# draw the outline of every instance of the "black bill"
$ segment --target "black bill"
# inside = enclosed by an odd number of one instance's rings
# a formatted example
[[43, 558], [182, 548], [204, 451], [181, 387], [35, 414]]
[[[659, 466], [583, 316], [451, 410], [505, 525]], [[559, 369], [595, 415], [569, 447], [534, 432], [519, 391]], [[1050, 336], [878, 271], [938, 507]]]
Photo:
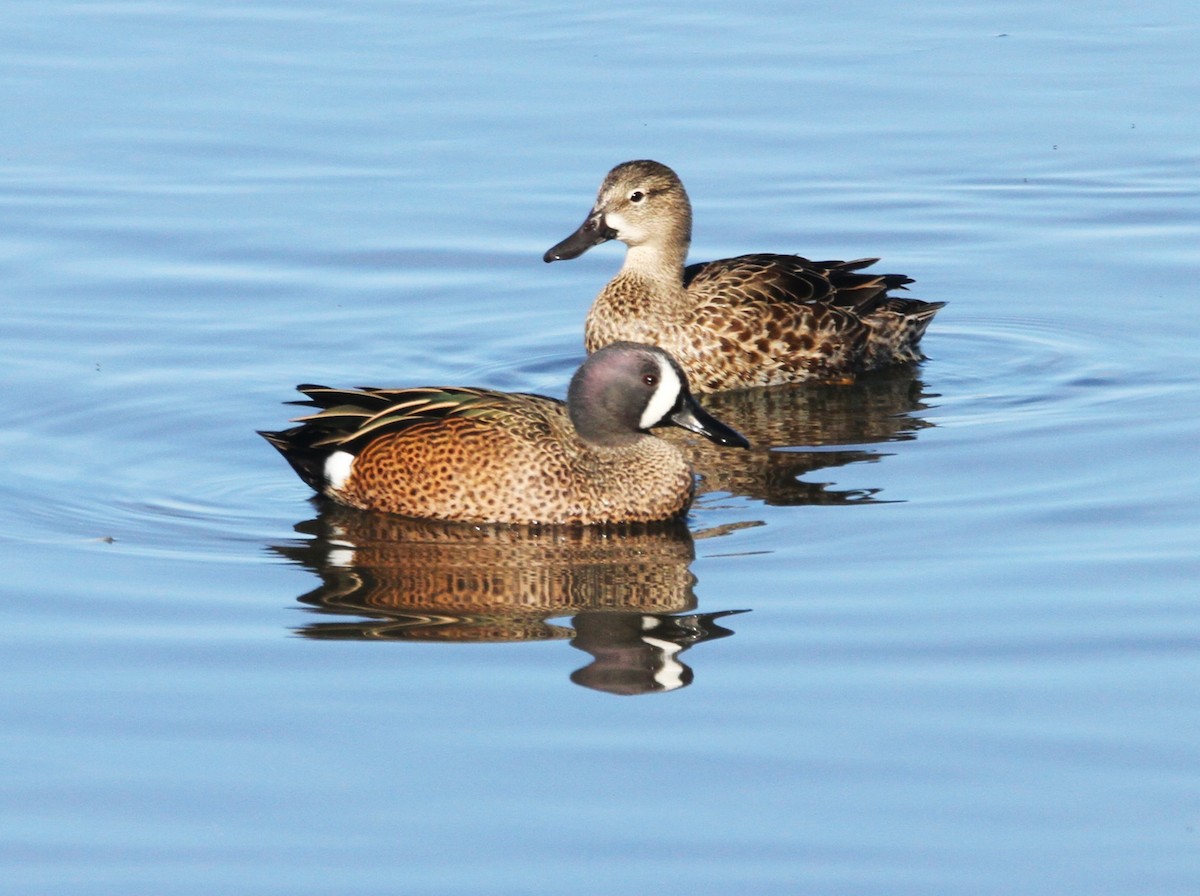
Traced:
[[747, 439], [735, 430], [717, 419], [704, 410], [690, 393], [686, 391], [680, 396], [678, 407], [666, 417], [669, 422], [701, 435], [719, 445], [730, 447], [749, 448], [750, 444]]
[[614, 239], [617, 235], [615, 231], [608, 227], [602, 213], [593, 211], [578, 229], [546, 252], [543, 257], [546, 263], [577, 258], [589, 249], [604, 242]]

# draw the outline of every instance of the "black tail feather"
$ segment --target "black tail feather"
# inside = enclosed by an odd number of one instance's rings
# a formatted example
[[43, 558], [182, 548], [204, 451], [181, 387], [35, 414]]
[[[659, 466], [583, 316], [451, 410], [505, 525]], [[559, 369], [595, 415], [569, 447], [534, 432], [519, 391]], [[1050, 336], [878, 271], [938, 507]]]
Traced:
[[325, 475], [325, 462], [331, 452], [328, 448], [317, 448], [311, 443], [323, 434], [308, 427], [300, 426], [280, 431], [257, 431], [260, 435], [276, 448], [301, 479], [317, 492], [322, 492], [326, 484]]

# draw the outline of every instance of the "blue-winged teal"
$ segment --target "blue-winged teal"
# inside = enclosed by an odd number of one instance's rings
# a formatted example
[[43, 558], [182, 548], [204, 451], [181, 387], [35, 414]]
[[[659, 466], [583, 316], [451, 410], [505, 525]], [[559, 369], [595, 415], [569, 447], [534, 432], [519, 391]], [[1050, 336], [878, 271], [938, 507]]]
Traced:
[[889, 296], [888, 292], [913, 281], [905, 275], [857, 273], [878, 259], [815, 262], [795, 255], [755, 254], [684, 266], [691, 238], [692, 212], [687, 194], [675, 171], [655, 161], [640, 160], [616, 165], [603, 180], [594, 206], [581, 227], [545, 254], [545, 262], [574, 258], [598, 244], [615, 238], [628, 246], [623, 267], [596, 297], [585, 322], [585, 345], [590, 352], [613, 341], [628, 340], [657, 344], [672, 354], [687, 371], [694, 391], [705, 392], [806, 381], [849, 382], [858, 373], [923, 358], [917, 343], [942, 304]]
[[295, 420], [301, 426], [261, 434], [279, 450], [303, 480], [320, 493], [349, 506], [426, 518], [474, 522], [591, 524], [656, 521], [677, 517], [689, 506], [695, 487], [691, 468], [678, 448], [646, 432], [651, 427], [671, 422], [727, 446], [748, 447], [743, 437], [705, 412], [692, 398], [685, 373], [669, 355], [654, 346], [619, 343], [592, 354], [572, 377], [566, 403], [542, 396], [467, 388], [438, 388], [341, 390], [308, 384], [298, 387], [310, 400], [295, 403], [320, 409]]

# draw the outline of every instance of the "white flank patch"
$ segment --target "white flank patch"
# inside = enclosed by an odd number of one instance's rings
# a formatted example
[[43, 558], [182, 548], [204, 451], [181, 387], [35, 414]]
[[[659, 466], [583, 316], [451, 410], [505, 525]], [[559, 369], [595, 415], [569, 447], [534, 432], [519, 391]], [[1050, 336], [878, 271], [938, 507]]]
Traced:
[[660, 422], [663, 418], [674, 406], [682, 390], [682, 385], [678, 376], [672, 366], [658, 357], [659, 377], [659, 382], [644, 411], [639, 424], [641, 429], [647, 429]]
[[336, 490], [341, 490], [350, 478], [354, 455], [343, 451], [335, 451], [327, 457], [324, 467], [324, 476], [330, 487]]

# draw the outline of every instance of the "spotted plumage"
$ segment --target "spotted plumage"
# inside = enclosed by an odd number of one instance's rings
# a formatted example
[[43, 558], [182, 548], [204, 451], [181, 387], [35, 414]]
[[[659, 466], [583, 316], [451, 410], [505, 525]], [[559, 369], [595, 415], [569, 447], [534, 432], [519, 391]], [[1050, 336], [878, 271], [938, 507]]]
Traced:
[[579, 229], [544, 254], [545, 262], [573, 258], [611, 238], [627, 244], [624, 266], [596, 297], [585, 322], [585, 345], [590, 352], [615, 341], [630, 340], [660, 345], [681, 363], [697, 393], [807, 381], [846, 382], [863, 372], [924, 357], [917, 346], [930, 321], [943, 304], [896, 297], [888, 293], [913, 281], [904, 275], [859, 273], [878, 260], [812, 261], [795, 255], [755, 254], [684, 266], [691, 239], [692, 207], [680, 179], [669, 167], [645, 159], [619, 164], [604, 178], [593, 209]]
[[676, 447], [648, 433], [650, 427], [669, 423], [693, 430], [718, 443], [746, 447], [744, 438], [706, 413], [692, 398], [684, 372], [664, 351], [650, 346], [620, 343], [590, 355], [572, 379], [566, 403], [543, 396], [469, 388], [337, 389], [308, 384], [298, 388], [309, 400], [295, 402], [318, 410], [295, 420], [300, 426], [261, 434], [281, 452], [302, 479], [320, 493], [349, 506], [425, 518], [474, 522], [592, 524], [654, 521], [677, 517], [687, 509], [695, 489], [691, 467]]

